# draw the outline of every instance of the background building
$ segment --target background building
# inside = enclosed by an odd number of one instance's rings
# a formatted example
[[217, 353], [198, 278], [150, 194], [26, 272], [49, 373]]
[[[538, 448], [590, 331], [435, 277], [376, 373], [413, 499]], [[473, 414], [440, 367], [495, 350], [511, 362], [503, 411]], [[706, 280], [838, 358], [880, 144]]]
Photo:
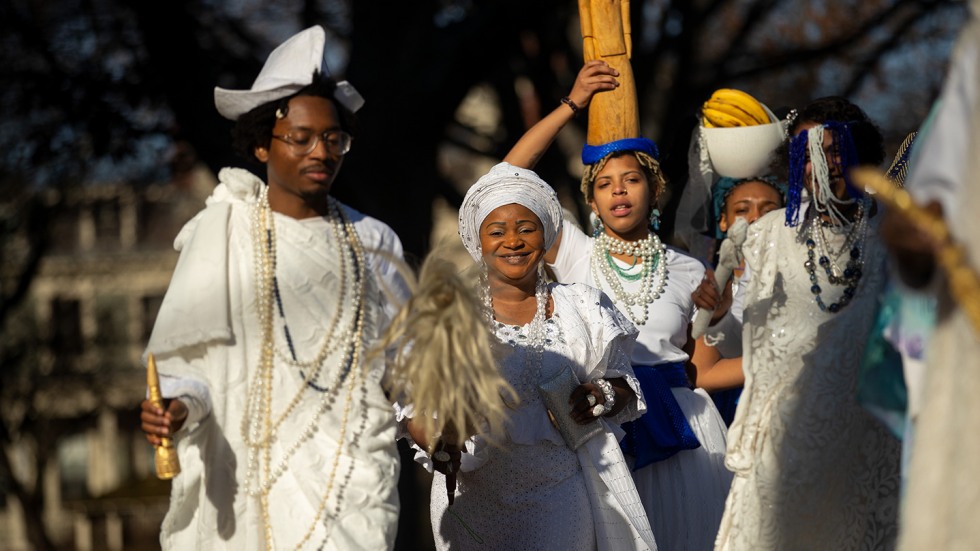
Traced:
[[[174, 181], [137, 187], [122, 182], [75, 187], [63, 195], [50, 191], [45, 199], [58, 215], [49, 221], [52, 237], [25, 301], [7, 322], [2, 348], [25, 350], [17, 362], [4, 363], [2, 411], [6, 428], [20, 433], [6, 453], [15, 480], [0, 480], [7, 496], [0, 504], [0, 550], [30, 549], [27, 532], [39, 515], [53, 548], [88, 550], [152, 549], [158, 547], [159, 526], [167, 507], [170, 485], [155, 479], [152, 450], [138, 427], [139, 404], [145, 393], [145, 374], [140, 359], [177, 259], [172, 243], [181, 226], [202, 207], [215, 182], [207, 169], [201, 168], [184, 173]], [[11, 494], [33, 496], [25, 500], [11, 498]]]

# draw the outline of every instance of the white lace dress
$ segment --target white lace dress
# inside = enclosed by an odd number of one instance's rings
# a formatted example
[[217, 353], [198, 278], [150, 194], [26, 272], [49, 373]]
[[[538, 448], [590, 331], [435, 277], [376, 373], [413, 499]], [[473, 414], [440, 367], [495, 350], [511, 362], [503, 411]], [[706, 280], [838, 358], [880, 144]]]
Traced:
[[[633, 471], [634, 480], [661, 549], [687, 551], [711, 550], [731, 481], [731, 473], [725, 468], [726, 426], [708, 394], [702, 389], [693, 390], [686, 383], [667, 389], [700, 446], [693, 449], [684, 449], [663, 460], [656, 461]], [[695, 308], [690, 297], [703, 277], [704, 267], [699, 261], [678, 251], [667, 248], [668, 279], [663, 294], [650, 305], [648, 321], [636, 328], [640, 331], [631, 358], [634, 370], [643, 379], [639, 370], [687, 362], [688, 356], [684, 349], [688, 336], [688, 330]], [[595, 282], [590, 266], [594, 240], [565, 220], [558, 256], [552, 269], [560, 281], [572, 281], [600, 287], [616, 302], [615, 293], [602, 282]], [[660, 407], [669, 400], [643, 383], [643, 391], [649, 408]], [[640, 281], [622, 281], [625, 291], [636, 292]], [[643, 267], [638, 265], [630, 269], [635, 273]], [[620, 269], [630, 270], [628, 265], [621, 263]]]
[[[434, 471], [431, 490], [430, 513], [436, 550], [508, 549], [608, 551], [657, 550], [656, 543], [617, 440], [623, 434], [616, 423], [636, 417], [646, 408], [628, 360], [636, 330], [598, 290], [582, 285], [551, 285], [555, 313], [546, 322], [546, 345], [540, 366], [528, 363], [528, 348], [524, 346], [530, 328], [496, 324], [497, 339], [511, 346], [514, 351], [503, 359], [501, 367], [506, 379], [517, 390], [522, 402], [511, 412], [504, 434], [494, 436], [496, 446], [481, 435], [470, 438], [463, 455], [453, 505], [449, 507], [444, 474]], [[640, 398], [612, 419], [599, 419], [605, 430], [572, 452], [550, 421], [536, 386], [556, 375], [568, 364], [580, 380], [623, 377]], [[431, 470], [430, 456], [416, 446], [416, 460]], [[400, 419], [411, 412], [399, 406]]]
[[[735, 473], [716, 547], [723, 550], [886, 549], [894, 546], [897, 530], [900, 447], [896, 439], [856, 402], [855, 393], [860, 363], [874, 316], [877, 296], [885, 281], [885, 251], [875, 236], [879, 217], [872, 218], [865, 243], [863, 273], [852, 302], [836, 314], [822, 311], [815, 302], [806, 268], [807, 249], [801, 228], [786, 227], [784, 210], [774, 211], [751, 226], [743, 251], [752, 274], [745, 300], [743, 369], [747, 380], [730, 434], [726, 463]], [[839, 301], [844, 287], [830, 285], [821, 268], [816, 270], [825, 305]], [[831, 250], [842, 246], [845, 236], [826, 232]]]

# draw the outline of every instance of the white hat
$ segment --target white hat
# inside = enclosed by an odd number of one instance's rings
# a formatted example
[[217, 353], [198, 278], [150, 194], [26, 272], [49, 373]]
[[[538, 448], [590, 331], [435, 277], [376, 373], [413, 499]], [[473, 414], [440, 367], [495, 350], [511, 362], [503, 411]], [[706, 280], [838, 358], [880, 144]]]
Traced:
[[716, 127], [712, 128], [700, 127], [711, 164], [717, 175], [738, 179], [759, 176], [767, 174], [774, 150], [782, 143], [786, 136], [786, 123], [778, 119], [767, 106], [762, 105], [772, 121], [768, 124], [738, 127]]
[[[317, 25], [299, 32], [278, 46], [269, 56], [264, 66], [249, 90], [231, 90], [215, 87], [214, 94], [216, 107], [220, 114], [227, 119], [236, 120], [242, 115], [255, 108], [268, 102], [290, 96], [311, 83], [314, 71], [319, 70], [322, 75], [329, 76], [324, 57], [326, 34], [321, 26]], [[364, 104], [364, 99], [348, 81], [339, 81], [333, 98], [354, 113]]]

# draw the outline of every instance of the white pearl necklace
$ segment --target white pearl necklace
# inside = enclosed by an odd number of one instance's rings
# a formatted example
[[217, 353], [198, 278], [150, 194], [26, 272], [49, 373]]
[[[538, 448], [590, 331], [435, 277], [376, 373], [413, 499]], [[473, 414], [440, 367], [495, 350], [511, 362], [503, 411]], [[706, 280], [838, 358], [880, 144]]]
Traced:
[[[852, 249], [860, 243], [863, 251], [863, 244], [866, 237], [867, 229], [871, 208], [871, 201], [870, 197], [865, 197], [858, 203], [858, 210], [856, 215], [857, 221], [850, 225], [850, 230], [845, 239], [838, 250], [833, 251], [824, 232], [824, 225], [819, 214], [815, 215], [811, 222], [810, 232], [815, 242], [817, 253], [829, 259], [831, 272], [836, 277], [841, 277], [844, 271], [837, 263], [837, 259]], [[833, 225], [829, 230], [837, 233], [843, 233], [844, 226]]]
[[[655, 233], [649, 232], [648, 237], [642, 240], [629, 242], [614, 238], [601, 231], [594, 239], [591, 263], [593, 278], [597, 284], [604, 280], [612, 291], [615, 304], [637, 325], [645, 325], [649, 315], [649, 304], [661, 296], [664, 290], [668, 274], [666, 263], [666, 247]], [[610, 265], [612, 254], [620, 254], [632, 256], [642, 261], [641, 283], [639, 289], [632, 293], [625, 290], [620, 276]]]
[[[543, 264], [539, 264], [535, 295], [536, 299], [536, 310], [528, 329], [527, 340], [516, 345], [524, 348], [525, 360], [525, 368], [522, 373], [521, 382], [522, 389], [516, 389], [526, 404], [533, 400], [537, 394], [536, 389], [539, 382], [544, 350], [546, 342], [546, 330], [545, 323], [550, 293], [544, 275]], [[488, 291], [485, 296], [486, 305], [493, 316], [492, 298]]]
[[[338, 467], [348, 429], [355, 392], [359, 386], [361, 399], [361, 420], [359, 428], [352, 436], [351, 445], [356, 447], [367, 423], [365, 372], [360, 367], [363, 350], [364, 301], [366, 274], [363, 249], [354, 227], [343, 215], [339, 203], [328, 197], [329, 213], [339, 250], [342, 278], [337, 309], [316, 356], [308, 362], [286, 357], [276, 346], [274, 326], [276, 251], [275, 223], [268, 201], [268, 187], [263, 185], [258, 202], [252, 205], [252, 235], [258, 311], [262, 337], [259, 365], [249, 389], [241, 429], [247, 449], [245, 488], [248, 495], [259, 499], [267, 549], [275, 549], [275, 543], [269, 511], [269, 497], [272, 488], [289, 467], [289, 460], [319, 431], [321, 415], [332, 409], [345, 383], [344, 408], [335, 452], [323, 497], [311, 525], [295, 548], [300, 549], [309, 541], [324, 516], [327, 502], [335, 486]], [[273, 468], [272, 447], [279, 439], [279, 428], [284, 421], [292, 416], [306, 392], [320, 390], [318, 403], [300, 436], [282, 451]], [[273, 417], [273, 375], [277, 358], [294, 368], [301, 367], [313, 370], [281, 413]], [[335, 512], [324, 519], [335, 518], [342, 508], [342, 499], [353, 468], [353, 462], [337, 491]], [[327, 363], [335, 366], [329, 384], [322, 388], [312, 386]], [[349, 289], [354, 290], [352, 299], [347, 299]], [[335, 357], [337, 362], [326, 362]]]

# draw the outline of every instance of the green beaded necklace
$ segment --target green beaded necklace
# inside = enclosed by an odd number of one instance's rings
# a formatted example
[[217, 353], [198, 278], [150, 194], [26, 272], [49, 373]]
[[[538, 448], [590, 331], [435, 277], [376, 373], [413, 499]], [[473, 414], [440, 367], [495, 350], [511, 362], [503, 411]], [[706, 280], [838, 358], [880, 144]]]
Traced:
[[626, 271], [635, 267], [638, 257], [634, 256], [633, 262], [628, 268], [624, 269], [617, 264], [609, 251], [607, 249], [605, 256], [608, 264], [617, 274], [621, 278], [628, 281], [636, 281], [641, 279], [651, 270], [655, 269], [659, 262], [660, 256], [659, 251], [653, 258], [653, 262], [648, 265], [644, 265], [642, 271], [637, 273], [631, 274]]

